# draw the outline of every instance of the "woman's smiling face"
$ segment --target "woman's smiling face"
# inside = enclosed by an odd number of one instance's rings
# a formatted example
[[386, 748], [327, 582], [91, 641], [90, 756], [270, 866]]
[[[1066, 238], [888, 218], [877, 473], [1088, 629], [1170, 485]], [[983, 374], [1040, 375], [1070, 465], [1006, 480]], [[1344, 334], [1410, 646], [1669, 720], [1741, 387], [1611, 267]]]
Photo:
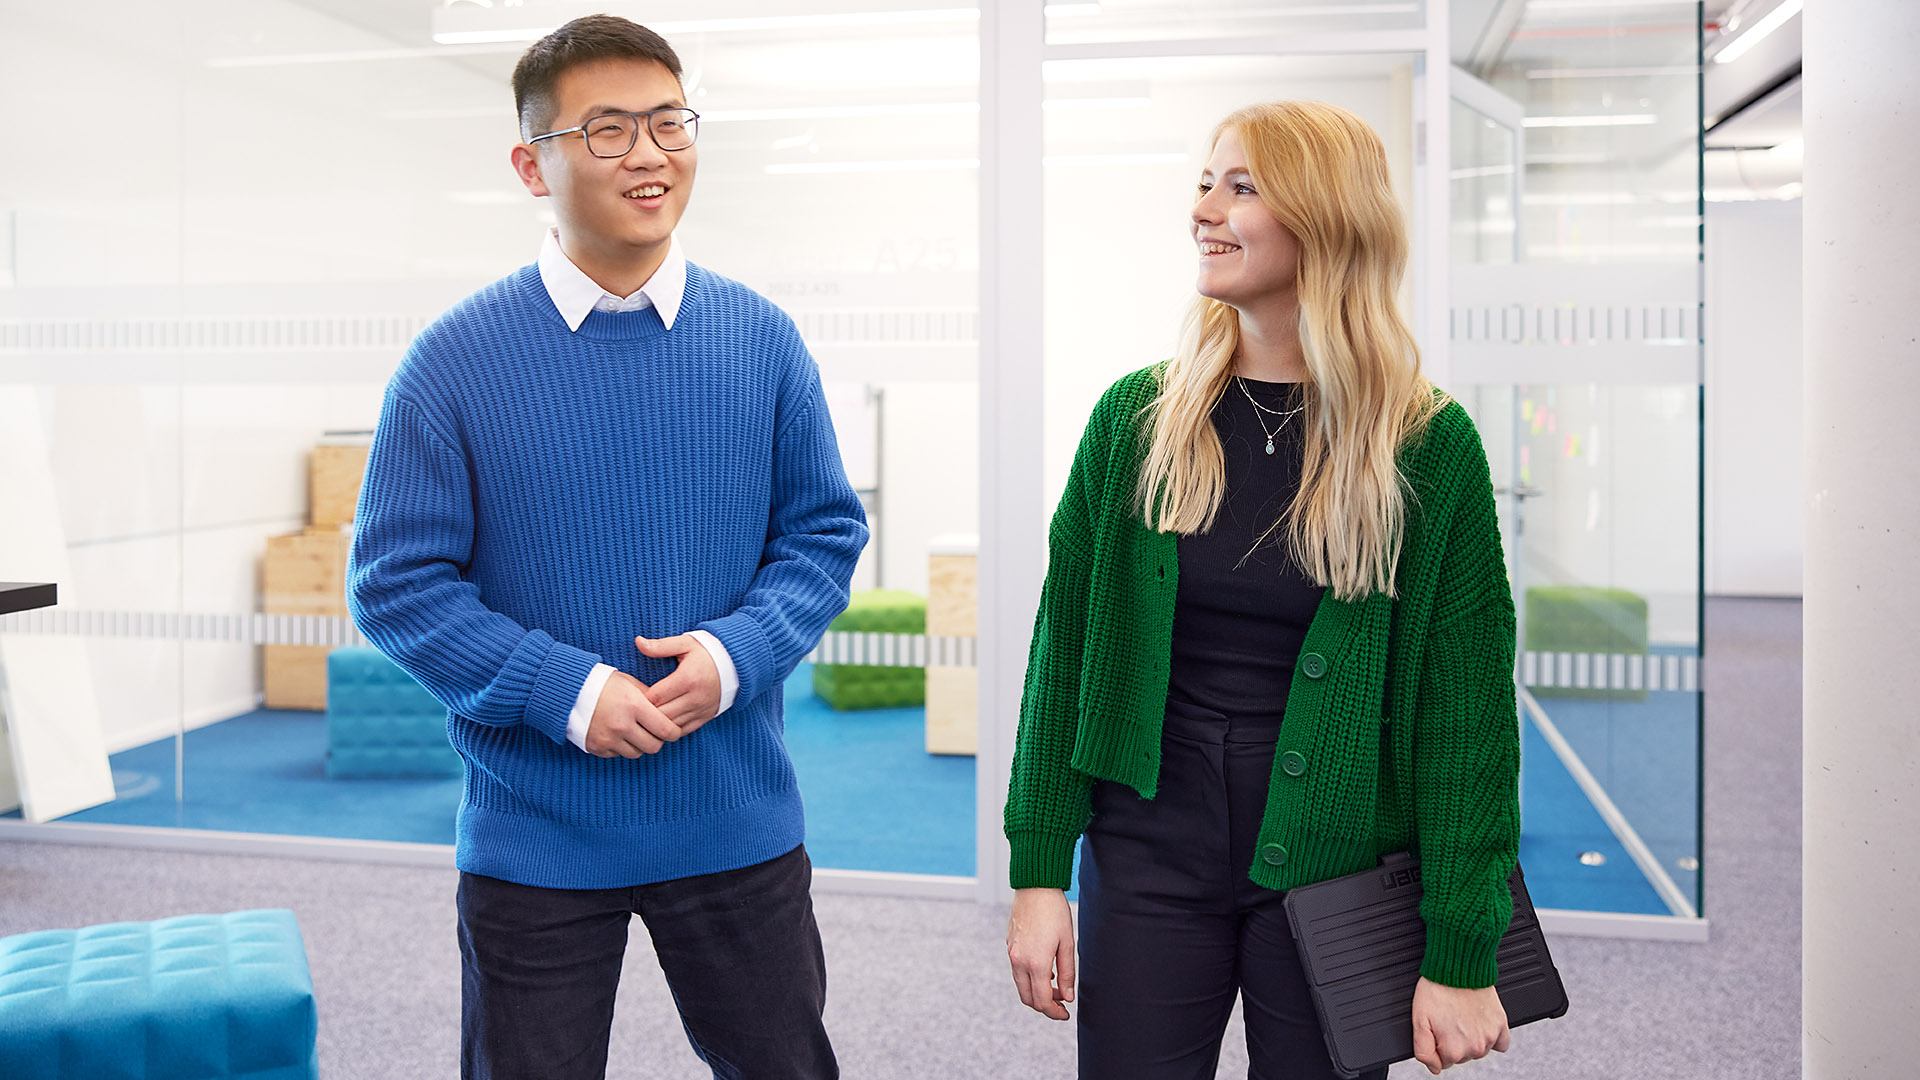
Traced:
[[1192, 234], [1199, 249], [1197, 290], [1203, 295], [1243, 310], [1286, 293], [1295, 287], [1300, 247], [1296, 238], [1264, 204], [1248, 167], [1239, 135], [1230, 128], [1219, 136], [1203, 174], [1191, 215]]

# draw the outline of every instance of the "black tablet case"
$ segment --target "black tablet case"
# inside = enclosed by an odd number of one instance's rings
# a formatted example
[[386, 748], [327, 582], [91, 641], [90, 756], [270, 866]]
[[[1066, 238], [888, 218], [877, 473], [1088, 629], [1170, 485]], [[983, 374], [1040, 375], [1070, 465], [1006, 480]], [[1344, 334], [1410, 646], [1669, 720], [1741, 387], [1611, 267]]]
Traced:
[[[1424, 954], [1426, 930], [1418, 911], [1421, 895], [1418, 861], [1405, 852], [1386, 856], [1379, 867], [1289, 890], [1284, 903], [1334, 1066], [1345, 1078], [1413, 1056], [1411, 1006]], [[1518, 865], [1509, 881], [1513, 896], [1513, 916], [1497, 951], [1497, 989], [1511, 1029], [1539, 1019], [1561, 1017], [1569, 1007], [1564, 987], [1550, 955]]]

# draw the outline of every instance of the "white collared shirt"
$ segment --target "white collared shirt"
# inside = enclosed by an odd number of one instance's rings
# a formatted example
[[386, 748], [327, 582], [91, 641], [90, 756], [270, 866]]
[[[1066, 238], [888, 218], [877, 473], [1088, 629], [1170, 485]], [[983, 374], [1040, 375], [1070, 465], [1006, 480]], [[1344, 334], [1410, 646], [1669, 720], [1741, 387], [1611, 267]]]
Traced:
[[[612, 295], [580, 269], [561, 248], [557, 228], [548, 228], [538, 259], [538, 271], [549, 296], [571, 331], [577, 331], [591, 311], [626, 312], [655, 308], [667, 330], [671, 331], [683, 302], [687, 276], [687, 262], [677, 236], [671, 237], [667, 257], [646, 283], [625, 298]], [[585, 751], [584, 741], [597, 703], [615, 668], [602, 662], [592, 669], [568, 717], [567, 740]], [[709, 654], [718, 670], [722, 691], [717, 712], [724, 713], [734, 703], [739, 686], [737, 671], [724, 645], [711, 632], [696, 629], [688, 632]]]
[[669, 249], [665, 259], [649, 280], [629, 296], [617, 297], [607, 291], [577, 266], [561, 248], [557, 228], [550, 227], [545, 236], [538, 260], [538, 268], [544, 287], [571, 331], [576, 331], [591, 311], [625, 312], [656, 308], [666, 329], [672, 330], [684, 297], [687, 275], [687, 261], [677, 236], [670, 237]]

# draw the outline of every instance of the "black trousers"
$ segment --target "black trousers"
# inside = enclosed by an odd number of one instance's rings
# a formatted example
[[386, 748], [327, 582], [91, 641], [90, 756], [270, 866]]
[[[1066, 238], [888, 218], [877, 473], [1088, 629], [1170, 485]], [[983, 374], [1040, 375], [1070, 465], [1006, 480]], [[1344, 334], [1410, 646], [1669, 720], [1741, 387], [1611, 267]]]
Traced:
[[650, 934], [689, 1041], [717, 1080], [828, 1080], [840, 1074], [822, 1022], [826, 989], [825, 962], [810, 895], [811, 865], [803, 846], [783, 856], [742, 869], [629, 888], [586, 890], [542, 889], [462, 872], [457, 895], [462, 963], [462, 1076], [468, 1080], [599, 1080], [605, 1075], [614, 1005], [631, 915], [639, 915]]
[[[1269, 789], [1280, 717], [1234, 717], [1175, 701], [1166, 714], [1157, 798], [1145, 801], [1124, 785], [1098, 781], [1093, 792], [1094, 813], [1081, 849], [1078, 989], [1079, 1076], [1084, 1080], [1212, 1080], [1236, 993], [1242, 999], [1251, 1080], [1321, 1080], [1336, 1078], [1283, 907], [1284, 892], [1265, 889], [1247, 878]], [[1385, 1080], [1387, 1070], [1377, 1070], [1368, 1080]]]

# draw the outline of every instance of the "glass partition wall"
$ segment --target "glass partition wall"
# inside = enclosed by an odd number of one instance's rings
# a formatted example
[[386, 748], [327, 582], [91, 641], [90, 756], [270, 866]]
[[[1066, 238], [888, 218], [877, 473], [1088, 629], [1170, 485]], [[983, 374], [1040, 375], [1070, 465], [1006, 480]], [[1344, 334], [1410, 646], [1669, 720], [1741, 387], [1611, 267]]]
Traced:
[[[95, 702], [65, 704], [59, 723], [96, 730], [102, 778], [88, 797], [12, 811], [73, 830], [165, 827], [190, 843], [233, 832], [444, 861], [460, 796], [460, 763], [445, 739], [444, 710], [409, 681], [373, 695], [397, 670], [367, 646], [346, 615], [343, 578], [355, 502], [384, 387], [413, 336], [455, 300], [534, 259], [555, 216], [514, 177], [507, 152], [517, 139], [508, 75], [529, 41], [578, 12], [543, 4], [496, 12], [426, 3], [357, 9], [289, 2], [239, 6], [200, 2], [154, 11], [128, 4], [102, 40], [93, 14], [38, 11], [0, 38], [8, 100], [141, 101], [140, 123], [97, 127], [42, 114], [29, 134], [58, 171], [16, 156], [0, 167], [0, 219], [10, 222], [8, 276], [0, 293], [0, 389], [39, 424], [8, 439], [5, 469], [44, 475], [51, 498], [29, 509], [55, 558], [25, 559], [24, 541], [1, 548], [9, 574], [61, 582], [60, 607], [0, 625], [5, 640], [61, 641], [73, 652], [68, 671], [9, 671], [16, 702], [47, 680], [91, 690]], [[679, 237], [690, 260], [753, 287], [790, 312], [819, 364], [843, 459], [872, 527], [847, 615], [782, 686], [785, 732], [808, 806], [810, 852], [823, 873], [907, 875], [951, 888], [975, 875], [972, 617], [977, 524], [978, 14], [949, 5], [929, 18], [911, 4], [871, 4], [862, 16], [737, 5], [658, 24], [681, 56], [689, 104], [701, 114], [697, 181]]]
[[[1700, 928], [1697, 312], [1697, 203], [1691, 79], [1568, 74], [1572, 67], [1687, 67], [1691, 58], [1583, 56], [1529, 13], [1493, 49], [1467, 47], [1447, 5], [1120, 2], [961, 6], [873, 0], [795, 9], [738, 1], [673, 16], [633, 10], [680, 50], [691, 104], [702, 113], [699, 181], [680, 235], [690, 259], [755, 287], [791, 313], [821, 368], [843, 457], [873, 526], [850, 609], [781, 691], [822, 886], [998, 898], [1005, 877], [999, 813], [1051, 509], [1091, 402], [1118, 374], [1167, 355], [1192, 288], [1187, 210], [1211, 125], [1236, 106], [1285, 96], [1335, 101], [1380, 131], [1415, 245], [1403, 299], [1433, 375], [1471, 409], [1491, 456], [1522, 627], [1523, 859], [1537, 902], [1568, 928], [1624, 933], [1610, 915], [1659, 913]], [[45, 110], [20, 111], [41, 157], [0, 162], [0, 385], [9, 523], [0, 533], [0, 579], [60, 581], [58, 609], [0, 619], [0, 700], [13, 727], [57, 723], [72, 744], [59, 799], [13, 809], [0, 827], [180, 843], [273, 842], [444, 861], [458, 795], [458, 763], [430, 718], [394, 722], [371, 755], [329, 690], [331, 664], [378, 666], [343, 611], [342, 552], [382, 388], [414, 334], [460, 296], [533, 259], [553, 215], [512, 177], [510, 67], [536, 31], [583, 12], [559, 4], [332, 7], [195, 3], [155, 11], [133, 4], [103, 24], [49, 8], [12, 16], [0, 46], [0, 92], [10, 100], [142, 101], [141, 120], [104, 142]], [[1564, 117], [1624, 114], [1629, 83], [1654, 124], [1571, 123]]]
[[1523, 860], [1538, 904], [1570, 910], [1669, 917], [1682, 927], [1704, 929], [1702, 820], [1701, 295], [1699, 9], [1682, 5], [1529, 5], [1498, 50], [1455, 39], [1465, 62], [1454, 132], [1450, 387], [1474, 415], [1490, 453], [1520, 625], [1519, 682], [1523, 730]]

